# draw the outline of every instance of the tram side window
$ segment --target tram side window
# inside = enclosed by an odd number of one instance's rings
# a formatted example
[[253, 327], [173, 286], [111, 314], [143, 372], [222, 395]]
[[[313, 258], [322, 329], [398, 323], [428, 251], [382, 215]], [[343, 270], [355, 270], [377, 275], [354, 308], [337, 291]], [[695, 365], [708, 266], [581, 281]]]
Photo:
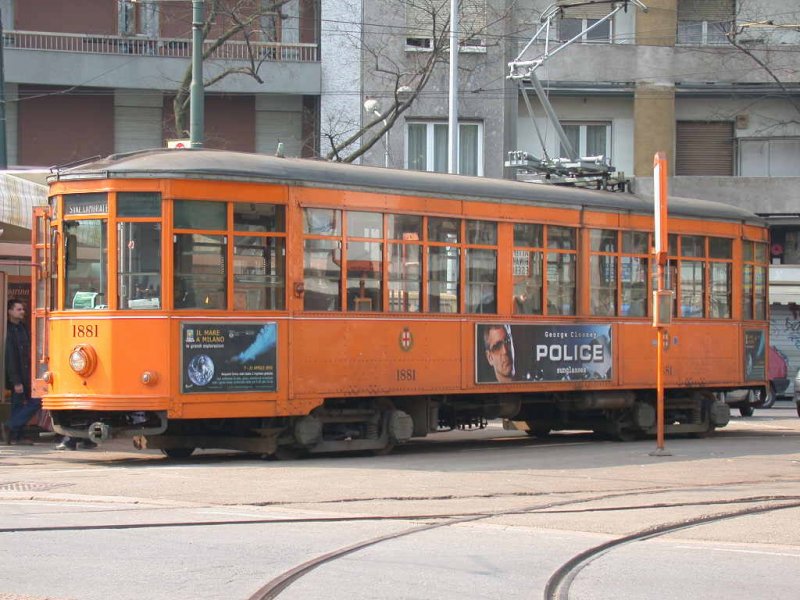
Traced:
[[387, 235], [389, 242], [388, 263], [389, 312], [421, 312], [422, 251], [420, 242], [422, 238], [422, 217], [413, 215], [398, 215], [390, 214], [386, 216], [387, 222]]
[[460, 259], [460, 229], [461, 221], [457, 219], [433, 217], [428, 217], [428, 311], [434, 313], [459, 313]]
[[743, 250], [743, 319], [748, 320], [762, 320], [766, 318], [766, 302], [767, 288], [766, 284], [767, 260], [767, 249], [766, 244], [744, 240], [742, 244]]
[[618, 232], [614, 230], [591, 229], [589, 233], [590, 237], [590, 306], [592, 315], [607, 316], [615, 316], [617, 312], [618, 258]]
[[[227, 273], [226, 254], [227, 236], [222, 233], [227, 229], [227, 208], [225, 202], [212, 202], [177, 200], [174, 203], [174, 225], [175, 229], [173, 257], [174, 275], [174, 303], [176, 309], [225, 309], [227, 305]], [[178, 231], [178, 229], [204, 229], [208, 231]]]
[[467, 313], [473, 313], [484, 314], [497, 312], [497, 223], [488, 221], [466, 221], [466, 238], [468, 244], [487, 246], [493, 246], [493, 248], [483, 248], [469, 247], [465, 248], [466, 260], [466, 291], [465, 308]]
[[117, 194], [116, 211], [118, 217], [116, 246], [117, 250], [117, 300], [119, 309], [158, 309], [162, 307], [161, 280], [161, 239], [162, 229], [160, 220], [162, 212], [160, 193], [144, 192], [121, 192]]
[[63, 247], [65, 271], [64, 287], [65, 291], [64, 309], [96, 309], [107, 308], [108, 303], [107, 296], [107, 255], [108, 251], [106, 219], [64, 220], [64, 242]]
[[234, 310], [283, 310], [285, 306], [285, 207], [280, 205], [246, 203], [234, 205], [234, 228], [235, 232], [233, 262], [234, 296]]
[[555, 226], [548, 226], [546, 231], [547, 243], [547, 314], [558, 315], [576, 315], [576, 232], [574, 228]]
[[709, 283], [710, 287], [709, 294], [710, 303], [709, 314], [710, 318], [732, 318], [732, 240], [724, 238], [709, 238]]
[[543, 238], [544, 226], [536, 224], [526, 224], [516, 223], [514, 227], [514, 244], [512, 274], [513, 278], [513, 313], [527, 315], [533, 314], [542, 315], [542, 293], [543, 289], [542, 274], [544, 252], [543, 247]]
[[161, 309], [161, 223], [139, 222], [118, 222], [117, 227], [118, 281], [118, 305], [120, 309]]
[[341, 310], [342, 245], [341, 232], [342, 215], [340, 210], [328, 209], [305, 208], [303, 217], [304, 238], [304, 309], [311, 311], [336, 311]]
[[620, 315], [624, 316], [641, 317], [647, 315], [648, 279], [649, 263], [648, 259], [649, 245], [649, 236], [648, 232], [624, 231], [622, 235], [621, 278], [621, 299]]
[[705, 293], [705, 238], [701, 236], [681, 235], [680, 240], [680, 257], [678, 271], [678, 275], [680, 310], [679, 317], [700, 318], [704, 317]]
[[383, 244], [379, 241], [383, 239], [383, 215], [379, 213], [348, 211], [346, 215], [347, 223], [347, 295], [349, 311], [383, 311]]

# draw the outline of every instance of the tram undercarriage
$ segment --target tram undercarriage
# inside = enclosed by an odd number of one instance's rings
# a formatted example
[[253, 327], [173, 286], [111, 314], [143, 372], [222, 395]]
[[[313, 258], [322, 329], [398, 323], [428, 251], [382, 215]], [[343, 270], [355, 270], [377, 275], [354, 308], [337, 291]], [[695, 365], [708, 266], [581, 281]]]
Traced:
[[[59, 433], [77, 437], [86, 437], [98, 443], [114, 438], [132, 437], [137, 448], [159, 449], [169, 457], [188, 457], [196, 448], [223, 448], [285, 458], [308, 454], [356, 452], [389, 453], [397, 444], [438, 431], [486, 426], [488, 420], [503, 418], [505, 429], [520, 429], [535, 437], [542, 437], [559, 430], [591, 430], [618, 440], [629, 440], [656, 434], [656, 414], [654, 393], [647, 391], [576, 392], [553, 394], [466, 395], [380, 398], [330, 399], [307, 415], [297, 417], [177, 420], [168, 421], [165, 412], [81, 411], [56, 411], [53, 424]], [[706, 434], [729, 423], [730, 408], [709, 391], [681, 391], [667, 394], [665, 413], [665, 433]]]

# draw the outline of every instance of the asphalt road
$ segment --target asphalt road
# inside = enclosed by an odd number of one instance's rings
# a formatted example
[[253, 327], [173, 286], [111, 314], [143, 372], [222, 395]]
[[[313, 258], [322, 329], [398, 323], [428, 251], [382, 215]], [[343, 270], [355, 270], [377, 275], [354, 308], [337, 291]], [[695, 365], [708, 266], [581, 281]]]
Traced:
[[[51, 442], [30, 447], [0, 447], [0, 599], [240, 599], [278, 597], [282, 599], [553, 598], [589, 599], [618, 598], [798, 598], [800, 575], [800, 422], [793, 404], [781, 400], [774, 409], [758, 410], [753, 418], [734, 417], [729, 426], [712, 437], [667, 439], [668, 457], [651, 457], [654, 440], [625, 443], [604, 441], [587, 433], [572, 432], [537, 441], [493, 423], [486, 430], [444, 433], [410, 443], [389, 456], [320, 457], [290, 462], [265, 461], [253, 455], [207, 451], [184, 461], [167, 461], [154, 452], [138, 452], [119, 440], [92, 451], [54, 452]], [[286, 573], [305, 565], [296, 580]]]

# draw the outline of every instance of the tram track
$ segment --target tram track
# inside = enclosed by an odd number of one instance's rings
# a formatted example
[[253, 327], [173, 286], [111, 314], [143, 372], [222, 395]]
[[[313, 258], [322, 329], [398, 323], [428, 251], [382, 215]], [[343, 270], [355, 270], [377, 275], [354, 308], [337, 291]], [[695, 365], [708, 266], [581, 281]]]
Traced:
[[[86, 532], [104, 530], [275, 525], [407, 521], [421, 523], [392, 533], [374, 537], [329, 551], [297, 565], [272, 578], [247, 599], [254, 600], [277, 598], [290, 586], [320, 567], [370, 547], [440, 528], [517, 515], [574, 514], [596, 514], [640, 510], [656, 510], [715, 506], [748, 505], [743, 508], [674, 522], [663, 523], [610, 541], [577, 554], [552, 573], [548, 580], [544, 593], [545, 600], [567, 600], [570, 587], [580, 571], [594, 560], [619, 546], [716, 521], [800, 506], [800, 495], [754, 495], [735, 498], [701, 499], [691, 501], [659, 502], [586, 507], [580, 505], [635, 496], [649, 496], [679, 492], [727, 490], [737, 487], [759, 485], [755, 480], [688, 487], [664, 486], [625, 489], [579, 497], [563, 498], [564, 494], [574, 495], [579, 492], [560, 492], [562, 497], [521, 507], [471, 512], [427, 512], [384, 515], [350, 515], [323, 517], [191, 520], [83, 525], [66, 525], [0, 528], [0, 533]], [[421, 500], [430, 498], [397, 498], [376, 497], [352, 501]], [[435, 498], [445, 500], [459, 500], [463, 498], [455, 496]]]
[[[497, 517], [526, 514], [548, 514], [579, 511], [556, 511], [548, 510], [556, 507], [600, 501], [630, 495], [631, 491], [555, 502], [546, 505], [539, 505], [532, 507], [492, 511], [481, 514], [466, 515], [456, 518], [449, 518], [445, 515], [440, 516], [444, 521], [416, 527], [368, 539], [321, 555], [304, 562], [275, 577], [249, 597], [248, 600], [271, 600], [276, 598], [292, 584], [319, 567], [371, 546], [439, 528], [479, 521]], [[737, 504], [770, 501], [788, 501], [779, 507], [770, 507], [759, 509], [747, 508], [729, 513], [725, 516], [715, 515], [685, 522], [700, 524], [703, 520], [720, 520], [746, 514], [755, 514], [769, 510], [791, 508], [800, 506], [800, 496], [760, 496], [719, 501], [720, 504]], [[646, 505], [584, 509], [579, 512], [594, 513], [615, 510], [635, 510], [693, 506], [707, 506], [717, 503], [705, 501], [690, 503], [657, 503]], [[638, 493], [651, 494], [663, 493], [677, 490], [671, 489], [656, 489]], [[679, 527], [675, 524], [671, 524], [672, 528], [656, 534], [650, 533], [652, 537], [690, 526]], [[566, 600], [567, 596], [546, 596], [544, 600]], [[658, 525], [651, 530], [659, 531]], [[555, 573], [548, 582], [554, 578]]]
[[623, 545], [651, 539], [678, 531], [735, 518], [800, 507], [800, 499], [775, 506], [762, 506], [695, 518], [682, 521], [662, 524], [627, 535], [593, 547], [574, 556], [555, 571], [547, 581], [543, 594], [543, 600], [569, 600], [569, 593], [572, 585], [579, 573], [594, 560]]

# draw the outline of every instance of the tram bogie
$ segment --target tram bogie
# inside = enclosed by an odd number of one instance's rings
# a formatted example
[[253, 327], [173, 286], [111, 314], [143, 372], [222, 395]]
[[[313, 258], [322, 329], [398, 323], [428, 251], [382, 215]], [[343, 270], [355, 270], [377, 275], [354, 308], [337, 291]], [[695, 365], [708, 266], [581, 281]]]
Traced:
[[[482, 179], [405, 172], [204, 150], [140, 152], [74, 166], [51, 176], [51, 208], [38, 214], [33, 243], [40, 268], [34, 283], [34, 325], [37, 342], [35, 385], [61, 433], [98, 440], [132, 436], [139, 447], [158, 448], [171, 457], [186, 457], [196, 448], [228, 448], [270, 455], [353, 451], [385, 453], [397, 444], [446, 429], [482, 427], [495, 418], [540, 437], [559, 430], [587, 429], [625, 440], [656, 432], [656, 338], [653, 323], [652, 210], [635, 197]], [[759, 217], [737, 208], [685, 200], [671, 203], [668, 278], [675, 295], [669, 335], [663, 337], [666, 432], [705, 433], [726, 425], [730, 411], [716, 396], [727, 390], [765, 386], [768, 322], [766, 311], [767, 232]]]

